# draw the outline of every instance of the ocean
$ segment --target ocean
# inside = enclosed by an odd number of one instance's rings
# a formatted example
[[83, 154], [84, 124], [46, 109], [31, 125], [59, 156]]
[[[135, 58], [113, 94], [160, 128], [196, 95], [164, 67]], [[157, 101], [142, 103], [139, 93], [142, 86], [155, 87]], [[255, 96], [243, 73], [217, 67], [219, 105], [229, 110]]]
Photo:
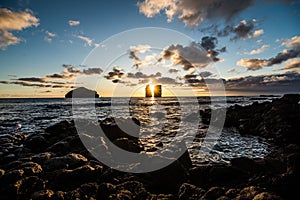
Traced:
[[[240, 135], [235, 129], [223, 129], [215, 145], [208, 150], [201, 147], [202, 142], [197, 136], [201, 131], [205, 131], [208, 127], [201, 122], [197, 122], [193, 121], [193, 116], [199, 112], [199, 110], [221, 108], [232, 106], [237, 104], [242, 106], [249, 105], [256, 101], [259, 102], [270, 101], [277, 97], [271, 96], [241, 96], [237, 97], [202, 97], [183, 97], [177, 98], [173, 97], [153, 98], [100, 98], [95, 100], [87, 99], [80, 99], [76, 104], [77, 110], [72, 109], [72, 99], [56, 98], [6, 98], [0, 99], [0, 134], [24, 133], [28, 135], [35, 133], [43, 132], [45, 128], [63, 120], [72, 120], [77, 117], [89, 119], [103, 120], [109, 117], [136, 117], [141, 123], [140, 133], [140, 138], [145, 147], [146, 151], [153, 151], [153, 147], [160, 143], [169, 143], [177, 137], [191, 137], [197, 135], [187, 146], [192, 160], [194, 164], [199, 165], [211, 163], [220, 163], [229, 162], [230, 159], [243, 156], [251, 158], [260, 158], [264, 157], [271, 152], [272, 148], [265, 139], [252, 136], [246, 137]], [[186, 120], [186, 124], [181, 122]]]

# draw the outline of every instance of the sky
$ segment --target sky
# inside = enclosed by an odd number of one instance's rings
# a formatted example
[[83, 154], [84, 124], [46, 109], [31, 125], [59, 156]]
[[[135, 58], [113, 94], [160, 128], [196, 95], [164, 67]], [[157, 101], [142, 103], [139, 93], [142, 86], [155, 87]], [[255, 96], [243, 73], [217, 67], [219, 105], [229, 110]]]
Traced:
[[85, 87], [95, 90], [102, 96], [144, 96], [144, 89], [147, 84], [161, 84], [163, 88], [163, 96], [218, 95], [250, 95], [296, 93], [300, 93], [300, 0], [294, 0], [144, 0], [102, 0], [75, 0], [2, 0], [0, 6], [0, 98], [23, 97], [64, 97], [65, 93], [77, 87]]

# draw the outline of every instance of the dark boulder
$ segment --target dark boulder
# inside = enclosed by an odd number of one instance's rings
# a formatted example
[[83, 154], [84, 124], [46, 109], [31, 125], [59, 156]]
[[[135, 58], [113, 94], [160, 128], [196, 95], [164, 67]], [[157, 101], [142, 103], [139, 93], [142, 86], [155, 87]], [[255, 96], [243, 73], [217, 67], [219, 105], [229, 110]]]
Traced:
[[65, 189], [74, 189], [85, 183], [94, 182], [96, 182], [100, 177], [102, 173], [102, 166], [99, 166], [93, 167], [89, 165], [85, 165], [72, 170], [65, 170], [56, 173], [56, 176], [53, 181], [52, 181], [50, 186], [51, 188], [67, 190]]
[[179, 199], [182, 200], [195, 200], [199, 199], [205, 194], [205, 190], [204, 190], [193, 185], [188, 183], [183, 183], [185, 184], [182, 184], [179, 190], [178, 195]]
[[213, 200], [217, 199], [225, 194], [225, 192], [224, 188], [220, 187], [213, 187], [211, 188], [205, 193], [201, 199], [206, 200]]
[[73, 169], [80, 166], [84, 165], [88, 160], [83, 156], [79, 154], [72, 153], [65, 156], [59, 157], [54, 157], [44, 162], [44, 170], [49, 171], [53, 171], [61, 169]]
[[247, 106], [235, 106], [231, 107], [227, 110], [227, 114], [225, 122], [225, 126], [230, 127], [236, 127], [242, 135], [254, 135], [273, 140], [277, 144], [281, 146], [285, 144], [296, 144], [300, 147], [300, 136], [299, 138], [300, 127], [298, 124], [300, 120], [300, 103], [299, 105], [300, 98], [300, 94], [287, 94], [281, 98], [273, 100], [273, 102], [255, 103], [251, 105]]

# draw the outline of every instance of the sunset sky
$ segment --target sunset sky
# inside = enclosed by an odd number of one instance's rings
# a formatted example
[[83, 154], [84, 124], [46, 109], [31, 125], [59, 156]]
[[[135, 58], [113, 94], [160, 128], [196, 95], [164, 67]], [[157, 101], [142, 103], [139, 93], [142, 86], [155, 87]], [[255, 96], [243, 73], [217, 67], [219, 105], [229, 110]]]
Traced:
[[193, 95], [210, 95], [206, 85], [223, 82], [227, 95], [249, 95], [295, 93], [300, 91], [300, 0], [294, 0], [162, 0], [85, 0], [5, 0], [0, 2], [0, 98], [13, 97], [63, 97], [66, 92], [76, 87], [82, 86], [97, 90], [101, 96], [143, 96], [145, 83], [163, 84], [163, 96], [174, 95], [184, 96]]

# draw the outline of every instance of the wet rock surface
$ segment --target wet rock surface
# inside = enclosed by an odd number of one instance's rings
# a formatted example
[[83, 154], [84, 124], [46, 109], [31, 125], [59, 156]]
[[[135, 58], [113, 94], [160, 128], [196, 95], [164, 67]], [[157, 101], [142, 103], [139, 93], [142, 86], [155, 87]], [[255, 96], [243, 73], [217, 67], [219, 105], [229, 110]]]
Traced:
[[[22, 133], [0, 134], [0, 199], [178, 199], [182, 200], [205, 199], [241, 199], [245, 200], [280, 199], [292, 199], [298, 192], [297, 183], [300, 179], [300, 171], [299, 167], [300, 159], [300, 139], [299, 135], [300, 95], [287, 95], [272, 102], [251, 105], [245, 107], [235, 106], [228, 109], [225, 125], [229, 127], [234, 127], [239, 130], [241, 134], [259, 136], [267, 139], [278, 146], [270, 155], [263, 159], [237, 158], [231, 160], [229, 164], [193, 166], [187, 151], [177, 160], [170, 165], [157, 171], [141, 174], [124, 173], [110, 168], [96, 160], [87, 150], [79, 138], [83, 138], [92, 147], [105, 149], [104, 145], [99, 148], [99, 140], [104, 139], [94, 132], [100, 125], [105, 131], [105, 137], [120, 148], [136, 153], [142, 153], [144, 149], [138, 138], [138, 130], [132, 130], [132, 134], [128, 135], [117, 127], [114, 119], [108, 119], [95, 123], [84, 121], [78, 122], [84, 127], [89, 126], [88, 131], [78, 133], [75, 126], [74, 121], [63, 121], [49, 127], [43, 132], [26, 136]], [[209, 111], [200, 112], [204, 122], [209, 122]], [[126, 123], [126, 119], [121, 119], [119, 123]]]

